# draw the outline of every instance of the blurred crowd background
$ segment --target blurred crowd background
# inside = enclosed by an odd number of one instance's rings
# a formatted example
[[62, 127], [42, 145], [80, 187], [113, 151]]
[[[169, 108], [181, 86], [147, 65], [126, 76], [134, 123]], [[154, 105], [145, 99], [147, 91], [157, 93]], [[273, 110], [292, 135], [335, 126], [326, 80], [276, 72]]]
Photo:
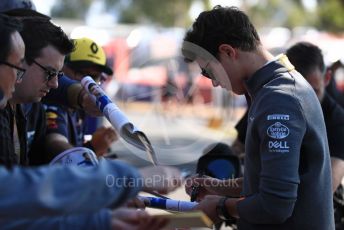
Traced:
[[[322, 48], [327, 67], [344, 62], [344, 0], [338, 0], [221, 0], [169, 0], [165, 1], [155, 0], [34, 0], [38, 11], [50, 15], [55, 23], [62, 27], [71, 38], [88, 37], [105, 47], [109, 65], [113, 66], [114, 76], [108, 76], [103, 87], [122, 109], [150, 136], [155, 136], [164, 139], [153, 143], [160, 151], [185, 147], [185, 137], [195, 136], [194, 141], [187, 139], [188, 143], [198, 142], [203, 133], [215, 139], [230, 139], [235, 136], [233, 126], [240, 117], [246, 105], [244, 96], [230, 95], [220, 89], [212, 88], [210, 80], [201, 77], [199, 67], [194, 64], [185, 64], [181, 56], [179, 48], [185, 32], [201, 11], [209, 9], [219, 4], [223, 6], [237, 6], [248, 14], [259, 31], [263, 44], [271, 50], [273, 54], [279, 54], [298, 41], [309, 41]], [[341, 64], [334, 73], [335, 86], [344, 96], [344, 70]], [[177, 133], [184, 133], [183, 143], [173, 141], [173, 129]], [[215, 131], [209, 135], [209, 130]]]

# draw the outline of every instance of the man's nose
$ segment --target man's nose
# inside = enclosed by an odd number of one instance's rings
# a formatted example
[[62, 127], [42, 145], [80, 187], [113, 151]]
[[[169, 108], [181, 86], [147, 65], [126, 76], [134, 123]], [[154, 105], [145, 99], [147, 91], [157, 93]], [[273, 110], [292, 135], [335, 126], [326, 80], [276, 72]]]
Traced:
[[55, 77], [53, 78], [49, 81], [47, 83], [48, 87], [55, 89], [58, 88], [58, 77]]

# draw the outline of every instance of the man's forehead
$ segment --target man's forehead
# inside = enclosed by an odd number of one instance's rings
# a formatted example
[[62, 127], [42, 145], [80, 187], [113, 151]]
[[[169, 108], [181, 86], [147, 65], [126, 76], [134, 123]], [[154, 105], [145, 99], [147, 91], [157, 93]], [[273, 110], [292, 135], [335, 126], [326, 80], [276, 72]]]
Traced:
[[25, 50], [25, 45], [23, 40], [19, 33], [16, 30], [11, 36], [11, 49], [16, 52], [21, 56], [20, 59], [22, 59], [24, 58]]
[[44, 62], [49, 62], [56, 61], [64, 63], [65, 55], [60, 53], [58, 49], [51, 45], [48, 45], [40, 50], [39, 55], [35, 58], [41, 60]]
[[16, 31], [12, 33], [11, 36], [11, 41], [13, 46], [19, 46], [17, 47], [24, 46], [24, 43], [22, 38], [18, 31]]

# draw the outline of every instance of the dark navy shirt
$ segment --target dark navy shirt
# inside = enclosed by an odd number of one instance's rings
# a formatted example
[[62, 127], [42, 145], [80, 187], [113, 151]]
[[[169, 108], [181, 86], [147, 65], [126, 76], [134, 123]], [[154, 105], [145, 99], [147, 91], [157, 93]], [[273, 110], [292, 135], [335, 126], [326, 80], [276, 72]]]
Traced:
[[83, 125], [81, 115], [78, 111], [69, 109], [63, 106], [58, 105], [54, 104], [45, 104], [46, 114], [47, 129], [46, 133], [48, 134], [53, 133], [57, 133], [62, 135], [66, 137], [69, 143], [77, 147], [83, 146]]
[[284, 65], [290, 66], [289, 60], [285, 56], [266, 65], [256, 72], [246, 83], [252, 102], [248, 117], [248, 124], [245, 147], [246, 152], [245, 159], [245, 171], [242, 195], [246, 198], [238, 202], [237, 207], [240, 218], [238, 223], [239, 229], [317, 229], [321, 230], [334, 229], [330, 158], [326, 135], [326, 130], [320, 104], [313, 90], [306, 80], [297, 72], [291, 68], [287, 69]]

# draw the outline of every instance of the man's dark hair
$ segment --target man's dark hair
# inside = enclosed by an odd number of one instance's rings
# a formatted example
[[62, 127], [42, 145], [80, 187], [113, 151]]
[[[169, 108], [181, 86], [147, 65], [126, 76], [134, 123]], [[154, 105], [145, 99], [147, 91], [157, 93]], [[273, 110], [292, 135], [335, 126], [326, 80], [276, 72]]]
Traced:
[[0, 15], [0, 35], [1, 33], [0, 40], [0, 61], [6, 61], [10, 53], [12, 47], [11, 40], [11, 36], [14, 32], [18, 31], [19, 33], [21, 29], [22, 29], [21, 24], [17, 19], [11, 18], [5, 15], [1, 14]]
[[286, 54], [291, 63], [295, 66], [296, 70], [301, 73], [304, 77], [308, 75], [312, 72], [317, 68], [322, 72], [324, 72], [325, 68], [322, 52], [319, 47], [308, 42], [300, 42], [290, 47], [286, 52]]
[[236, 48], [238, 48], [244, 51], [254, 51], [260, 43], [260, 39], [256, 30], [245, 13], [234, 7], [226, 7], [216, 6], [211, 10], [202, 12], [193, 24], [191, 29], [185, 34], [184, 41], [190, 42], [205, 49], [214, 56], [217, 57], [218, 51], [218, 47], [222, 44], [228, 44]]
[[49, 45], [50, 45], [57, 49], [61, 54], [66, 55], [73, 51], [74, 47], [73, 43], [64, 32], [61, 28], [53, 24], [49, 19], [40, 17], [25, 17], [20, 19], [24, 27], [20, 33], [24, 41], [26, 47], [25, 52], [25, 58], [28, 64], [31, 64], [33, 60], [41, 55], [41, 50]]

